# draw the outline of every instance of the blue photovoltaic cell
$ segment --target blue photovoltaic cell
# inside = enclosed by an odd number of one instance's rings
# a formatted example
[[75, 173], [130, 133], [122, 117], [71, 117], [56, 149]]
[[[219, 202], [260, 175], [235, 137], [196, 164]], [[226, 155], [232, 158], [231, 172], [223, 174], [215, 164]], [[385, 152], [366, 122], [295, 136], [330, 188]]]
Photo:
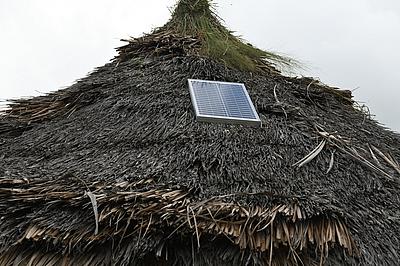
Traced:
[[230, 83], [195, 80], [190, 80], [193, 97], [192, 97], [196, 104], [198, 115], [203, 116], [235, 118], [259, 121], [258, 116], [254, 110], [251, 101], [246, 92], [243, 84]]

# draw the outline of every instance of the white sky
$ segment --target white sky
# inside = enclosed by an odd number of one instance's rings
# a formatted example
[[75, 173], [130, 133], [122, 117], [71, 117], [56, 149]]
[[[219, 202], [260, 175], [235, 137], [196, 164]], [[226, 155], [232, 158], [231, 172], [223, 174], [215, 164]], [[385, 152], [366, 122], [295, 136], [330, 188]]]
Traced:
[[[372, 113], [377, 115], [377, 120], [400, 133], [400, 92], [399, 88], [400, 78], [398, 65], [400, 61], [400, 1], [396, 0], [244, 0], [216, 0], [219, 14], [230, 28], [258, 47], [280, 52], [294, 57], [305, 63], [309, 68], [305, 75], [317, 77], [325, 83], [354, 91], [357, 100], [369, 106]], [[150, 32], [152, 28], [163, 25], [168, 19], [170, 14], [169, 9], [175, 2], [174, 0], [120, 0], [116, 1], [102, 0], [0, 0], [0, 99], [30, 96], [67, 87], [77, 79], [83, 77], [95, 67], [103, 65], [116, 54], [114, 48], [123, 44], [118, 40], [130, 36], [139, 36], [144, 32]]]

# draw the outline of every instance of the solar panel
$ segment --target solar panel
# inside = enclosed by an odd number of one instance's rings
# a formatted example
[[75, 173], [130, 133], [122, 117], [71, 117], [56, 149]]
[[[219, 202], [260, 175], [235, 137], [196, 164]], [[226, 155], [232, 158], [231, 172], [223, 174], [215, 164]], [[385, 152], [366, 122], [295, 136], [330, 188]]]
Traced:
[[261, 126], [261, 121], [248, 94], [244, 84], [240, 83], [221, 82], [189, 79], [189, 86], [192, 103], [195, 110], [197, 121], [230, 123], [243, 124], [257, 126]]

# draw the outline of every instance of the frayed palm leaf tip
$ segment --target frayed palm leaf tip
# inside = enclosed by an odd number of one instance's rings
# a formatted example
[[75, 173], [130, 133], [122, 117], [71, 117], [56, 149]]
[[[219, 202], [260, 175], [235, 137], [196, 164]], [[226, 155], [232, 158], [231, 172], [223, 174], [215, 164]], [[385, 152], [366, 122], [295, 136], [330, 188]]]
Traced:
[[172, 15], [172, 19], [167, 23], [163, 29], [169, 29], [179, 34], [194, 36], [201, 40], [201, 47], [200, 54], [221, 61], [228, 66], [244, 71], [252, 71], [250, 72], [261, 71], [275, 72], [278, 70], [291, 70], [300, 67], [300, 62], [285, 56], [259, 49], [245, 42], [241, 39], [233, 35], [232, 32], [222, 25], [221, 20], [216, 13], [212, 2], [208, 0], [180, 0], [177, 4]]

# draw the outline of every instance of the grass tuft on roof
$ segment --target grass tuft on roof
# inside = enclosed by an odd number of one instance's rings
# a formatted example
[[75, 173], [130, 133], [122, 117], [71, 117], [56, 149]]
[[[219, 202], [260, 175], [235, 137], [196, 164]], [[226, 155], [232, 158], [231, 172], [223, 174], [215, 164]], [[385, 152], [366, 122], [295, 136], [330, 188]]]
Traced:
[[262, 50], [255, 47], [236, 36], [232, 32], [222, 25], [221, 20], [216, 13], [211, 0], [179, 0], [174, 9], [171, 20], [163, 27], [159, 30], [169, 30], [184, 36], [193, 36], [201, 40], [201, 45], [200, 54], [222, 62], [226, 65], [244, 71], [249, 71], [254, 72], [262, 70], [272, 71], [281, 70], [290, 70], [300, 67], [300, 63], [292, 58], [267, 51]]

